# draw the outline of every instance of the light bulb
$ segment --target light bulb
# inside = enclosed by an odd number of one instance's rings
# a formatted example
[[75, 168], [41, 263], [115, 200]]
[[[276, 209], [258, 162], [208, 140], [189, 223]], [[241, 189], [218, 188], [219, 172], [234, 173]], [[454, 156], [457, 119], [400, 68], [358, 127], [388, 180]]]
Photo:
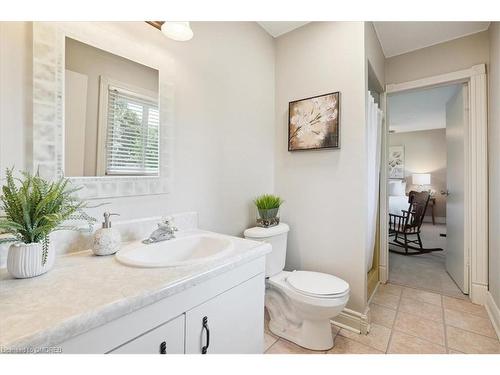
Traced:
[[193, 38], [193, 32], [188, 21], [165, 21], [161, 27], [161, 30], [165, 36], [176, 41], [187, 41]]

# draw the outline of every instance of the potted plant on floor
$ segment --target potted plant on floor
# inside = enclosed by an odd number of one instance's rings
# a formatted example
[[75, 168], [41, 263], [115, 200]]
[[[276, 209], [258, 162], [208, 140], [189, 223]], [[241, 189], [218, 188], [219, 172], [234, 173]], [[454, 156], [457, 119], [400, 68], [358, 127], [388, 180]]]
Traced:
[[0, 212], [0, 243], [12, 242], [8, 252], [7, 261], [7, 268], [10, 274], [17, 278], [25, 278], [37, 276], [47, 272], [53, 265], [56, 251], [50, 246], [49, 239], [51, 233], [58, 230], [83, 230], [79, 226], [71, 225], [70, 222], [84, 221], [91, 231], [95, 219], [87, 215], [83, 210], [86, 203], [72, 195], [80, 188], [69, 188], [69, 179], [61, 178], [51, 183], [37, 175], [22, 172], [22, 178], [18, 179], [14, 178], [12, 169], [7, 169], [6, 174], [6, 183], [2, 189]]
[[280, 207], [284, 201], [280, 197], [270, 194], [265, 194], [258, 197], [253, 201], [256, 206], [259, 214], [259, 218], [257, 220], [258, 225], [265, 227], [269, 227], [274, 226], [279, 224], [279, 220], [278, 213]]

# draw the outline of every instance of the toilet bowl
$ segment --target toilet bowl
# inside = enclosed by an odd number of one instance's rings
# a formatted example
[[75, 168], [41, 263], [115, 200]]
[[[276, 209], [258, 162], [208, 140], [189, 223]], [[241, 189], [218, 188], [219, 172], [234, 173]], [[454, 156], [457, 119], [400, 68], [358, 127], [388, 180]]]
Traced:
[[308, 349], [315, 350], [327, 350], [333, 347], [334, 343], [330, 320], [338, 315], [345, 307], [349, 298], [349, 284], [343, 280], [330, 274], [308, 271], [283, 271], [285, 262], [288, 225], [282, 223], [275, 227], [269, 228], [256, 227], [247, 229], [244, 234], [246, 238], [268, 242], [272, 245], [272, 251], [266, 258], [266, 284], [265, 305], [270, 315], [269, 328], [272, 333]]
[[265, 303], [270, 316], [269, 329], [273, 333], [306, 348], [314, 350], [329, 350], [334, 344], [330, 320], [338, 315], [344, 308], [349, 298], [349, 285], [344, 281], [331, 275], [314, 272], [300, 271], [289, 272], [284, 271], [267, 279]]

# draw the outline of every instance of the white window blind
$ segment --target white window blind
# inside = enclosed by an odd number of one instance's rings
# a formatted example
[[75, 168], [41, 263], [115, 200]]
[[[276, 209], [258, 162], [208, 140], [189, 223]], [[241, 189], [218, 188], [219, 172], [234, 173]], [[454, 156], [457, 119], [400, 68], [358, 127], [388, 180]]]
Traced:
[[106, 175], [158, 175], [159, 169], [159, 114], [157, 101], [153, 99], [120, 88], [108, 86], [108, 95], [107, 131], [106, 138]]

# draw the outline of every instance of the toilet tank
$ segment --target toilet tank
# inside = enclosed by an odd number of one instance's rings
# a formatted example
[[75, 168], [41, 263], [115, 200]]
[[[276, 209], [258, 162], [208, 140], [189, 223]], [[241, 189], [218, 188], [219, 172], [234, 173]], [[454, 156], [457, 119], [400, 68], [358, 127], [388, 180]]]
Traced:
[[253, 227], [245, 230], [244, 235], [245, 238], [258, 241], [263, 241], [271, 244], [272, 250], [266, 257], [266, 277], [270, 277], [283, 271], [285, 264], [287, 244], [287, 235], [289, 231], [289, 226], [284, 223], [280, 223], [279, 225], [267, 228], [259, 227]]

